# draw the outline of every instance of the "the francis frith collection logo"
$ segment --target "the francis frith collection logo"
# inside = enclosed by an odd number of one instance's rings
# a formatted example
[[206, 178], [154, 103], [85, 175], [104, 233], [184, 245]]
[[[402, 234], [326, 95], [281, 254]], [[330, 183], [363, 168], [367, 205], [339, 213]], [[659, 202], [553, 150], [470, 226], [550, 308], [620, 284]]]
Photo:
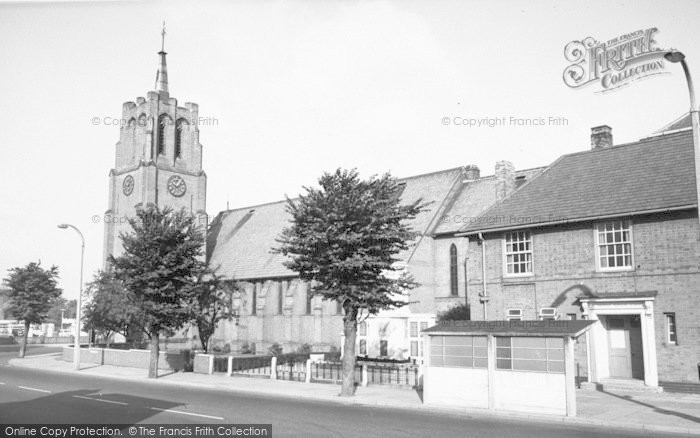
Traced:
[[572, 88], [577, 88], [594, 83], [599, 82], [603, 92], [619, 88], [641, 78], [663, 73], [665, 68], [663, 56], [665, 51], [657, 47], [654, 36], [658, 28], [649, 28], [622, 35], [605, 42], [598, 41], [591, 37], [578, 41], [572, 41], [565, 46], [565, 57], [571, 64], [564, 70], [563, 79], [566, 85]]

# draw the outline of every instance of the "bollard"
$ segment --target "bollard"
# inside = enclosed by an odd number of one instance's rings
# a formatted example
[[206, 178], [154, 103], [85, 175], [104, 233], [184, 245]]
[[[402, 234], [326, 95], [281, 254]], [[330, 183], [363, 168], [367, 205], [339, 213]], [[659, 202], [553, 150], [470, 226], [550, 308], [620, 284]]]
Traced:
[[271, 364], [270, 379], [272, 380], [276, 380], [277, 378], [276, 366], [277, 364], [277, 356], [273, 356], [271, 359]]
[[227, 370], [227, 376], [229, 376], [229, 378], [232, 374], [233, 358], [234, 357], [230, 356], [228, 357]]
[[361, 386], [366, 387], [368, 384], [368, 368], [367, 364], [363, 364], [362, 367], [362, 377]]
[[209, 359], [208, 374], [213, 374], [214, 370], [214, 357], [213, 355], [209, 355]]
[[306, 376], [305, 383], [310, 383], [311, 381], [311, 359], [307, 359], [306, 364]]

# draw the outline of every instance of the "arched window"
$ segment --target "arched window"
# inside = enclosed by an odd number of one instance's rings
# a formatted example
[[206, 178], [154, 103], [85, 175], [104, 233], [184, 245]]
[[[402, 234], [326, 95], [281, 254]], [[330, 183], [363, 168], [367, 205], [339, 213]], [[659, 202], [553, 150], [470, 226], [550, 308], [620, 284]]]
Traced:
[[188, 125], [187, 121], [184, 119], [178, 119], [177, 124], [176, 122], [175, 143], [174, 154], [175, 158], [180, 158], [182, 149], [182, 139], [183, 133], [182, 131], [185, 126]]
[[165, 154], [165, 129], [168, 124], [170, 119], [167, 114], [162, 114], [158, 120], [158, 149], [157, 147], [158, 154]]
[[450, 295], [454, 296], [458, 296], [458, 272], [457, 253], [457, 249], [455, 244], [450, 245]]

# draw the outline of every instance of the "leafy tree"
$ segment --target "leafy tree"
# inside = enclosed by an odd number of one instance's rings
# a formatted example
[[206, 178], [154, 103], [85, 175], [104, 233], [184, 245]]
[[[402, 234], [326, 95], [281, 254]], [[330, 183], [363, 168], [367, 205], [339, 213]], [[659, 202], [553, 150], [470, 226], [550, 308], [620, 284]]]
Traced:
[[66, 319], [75, 317], [77, 305], [77, 299], [67, 300], [62, 297], [60, 297], [56, 299], [48, 312], [47, 318], [44, 322], [54, 323], [55, 327], [61, 329], [62, 317]]
[[418, 284], [400, 268], [398, 254], [410, 248], [410, 242], [418, 235], [408, 227], [407, 222], [421, 212], [426, 205], [421, 202], [402, 207], [399, 198], [401, 190], [396, 179], [387, 174], [365, 180], [360, 179], [356, 170], [338, 170], [331, 174], [325, 173], [318, 181], [320, 189], [305, 187], [305, 194], [294, 201], [288, 199], [287, 210], [291, 217], [291, 226], [284, 229], [277, 241], [282, 245], [275, 251], [290, 257], [285, 266], [298, 273], [301, 279], [311, 282], [311, 293], [329, 300], [340, 301], [344, 310], [344, 343], [342, 396], [354, 395], [355, 343], [359, 313], [370, 315], [385, 309], [400, 307], [407, 303], [400, 296]]
[[226, 282], [214, 272], [206, 268], [202, 272], [197, 281], [197, 293], [196, 306], [194, 310], [195, 322], [197, 326], [201, 344], [206, 354], [209, 349], [209, 341], [214, 333], [218, 323], [220, 320], [230, 318], [228, 304], [228, 300], [232, 291], [236, 286]]
[[443, 321], [468, 320], [470, 320], [470, 307], [468, 304], [462, 303], [451, 308], [443, 312], [438, 315], [438, 321], [442, 322]]
[[20, 346], [19, 358], [24, 358], [27, 340], [30, 324], [41, 323], [46, 317], [52, 305], [61, 295], [62, 290], [57, 287], [58, 269], [55, 265], [47, 270], [43, 269], [38, 262], [32, 262], [23, 267], [16, 267], [8, 270], [9, 274], [4, 280], [5, 285], [9, 288], [9, 312], [15, 318], [24, 322], [24, 333]]
[[104, 335], [108, 347], [110, 336], [114, 333], [119, 333], [132, 341], [135, 333], [139, 334], [143, 332], [143, 316], [140, 310], [135, 304], [133, 298], [116, 278], [112, 272], [98, 271], [92, 282], [88, 283], [86, 290], [89, 300], [85, 307], [85, 313], [84, 320], [86, 327]]
[[153, 205], [145, 209], [139, 209], [135, 218], [129, 220], [133, 232], [120, 234], [124, 253], [118, 257], [111, 255], [108, 259], [113, 268], [115, 278], [119, 280], [133, 299], [133, 304], [139, 308], [143, 314], [144, 327], [150, 340], [150, 358], [148, 378], [157, 378], [160, 333], [180, 329], [184, 324], [194, 319], [193, 311], [197, 297], [197, 281], [204, 269], [203, 254], [204, 236], [194, 216], [186, 213], [183, 209], [176, 212], [167, 207], [161, 210]]

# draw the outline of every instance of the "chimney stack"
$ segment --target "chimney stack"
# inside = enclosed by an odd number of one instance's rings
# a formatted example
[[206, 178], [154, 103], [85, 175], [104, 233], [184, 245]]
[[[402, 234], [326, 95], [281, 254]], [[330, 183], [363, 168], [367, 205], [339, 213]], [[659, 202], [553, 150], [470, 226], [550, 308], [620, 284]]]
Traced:
[[612, 131], [612, 127], [605, 125], [595, 127], [591, 128], [591, 149], [596, 149], [605, 148], [613, 146]]
[[472, 181], [476, 180], [480, 178], [480, 170], [478, 166], [474, 165], [468, 165], [463, 168], [463, 181], [465, 182]]
[[499, 201], [503, 199], [511, 193], [515, 188], [515, 170], [513, 164], [508, 161], [498, 161], [495, 166], [496, 188], [496, 200]]

